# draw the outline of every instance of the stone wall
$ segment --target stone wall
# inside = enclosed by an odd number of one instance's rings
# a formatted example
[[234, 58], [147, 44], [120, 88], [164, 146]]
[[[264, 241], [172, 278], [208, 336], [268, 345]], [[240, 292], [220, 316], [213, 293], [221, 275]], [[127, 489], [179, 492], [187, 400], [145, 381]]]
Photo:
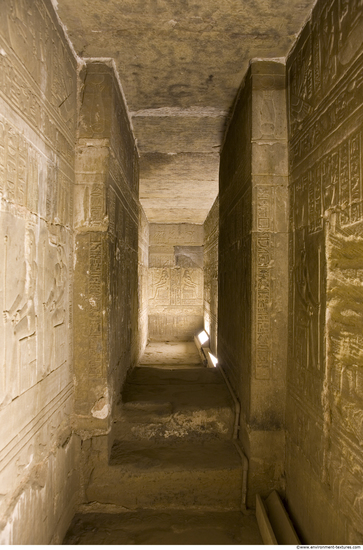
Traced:
[[363, 405], [362, 318], [363, 251], [362, 246], [363, 214], [362, 173], [363, 67], [363, 15], [361, 1], [318, 1], [287, 61], [288, 79], [291, 228], [290, 251], [290, 318], [287, 414], [287, 497], [290, 510], [303, 540], [316, 544], [361, 543], [363, 535]]
[[76, 232], [74, 300], [75, 338], [75, 372], [77, 383], [75, 394], [76, 428], [84, 435], [106, 434], [110, 428], [113, 409], [119, 397], [122, 384], [128, 370], [138, 359], [138, 232], [139, 214], [138, 191], [138, 157], [133, 135], [122, 94], [112, 63], [89, 61], [80, 72], [80, 96], [79, 126], [76, 153], [75, 218], [74, 224]]
[[191, 224], [150, 224], [149, 259], [149, 338], [155, 340], [179, 340], [183, 341], [192, 340], [195, 333], [203, 327], [203, 225]]
[[139, 220], [139, 244], [138, 248], [139, 252], [138, 262], [138, 298], [139, 320], [138, 337], [139, 341], [138, 348], [140, 358], [147, 344], [148, 338], [148, 265], [149, 243], [149, 224], [143, 209], [140, 205]]
[[79, 475], [77, 471], [79, 441], [71, 432], [71, 416], [73, 411], [72, 284], [73, 263], [72, 192], [74, 181], [74, 146], [76, 131], [76, 62], [56, 18], [50, 0], [4, 1], [0, 2], [0, 299], [2, 315], [0, 321], [0, 538], [1, 544], [47, 544], [61, 541], [74, 512], [77, 496]]
[[251, 86], [250, 79], [246, 79], [242, 87], [221, 153], [219, 196], [220, 211], [219, 254], [219, 311], [218, 342], [219, 358], [223, 358], [224, 366], [228, 371], [228, 376], [233, 384], [240, 400], [248, 406], [249, 400], [249, 377], [251, 358], [250, 330], [251, 324], [251, 275], [250, 271], [251, 245], [251, 211], [252, 207], [251, 188], [251, 158], [252, 154], [251, 131]]
[[218, 310], [218, 249], [219, 227], [219, 199], [217, 197], [204, 223], [204, 327], [210, 338], [210, 348], [213, 354], [217, 355]]
[[270, 489], [284, 489], [284, 412], [287, 345], [287, 247], [288, 243], [287, 178], [287, 149], [285, 65], [278, 61], [255, 60], [251, 64], [236, 102], [221, 154], [220, 181], [219, 288], [218, 355], [241, 403], [241, 421], [240, 438], [249, 461], [248, 504], [254, 506], [256, 492], [266, 495]]

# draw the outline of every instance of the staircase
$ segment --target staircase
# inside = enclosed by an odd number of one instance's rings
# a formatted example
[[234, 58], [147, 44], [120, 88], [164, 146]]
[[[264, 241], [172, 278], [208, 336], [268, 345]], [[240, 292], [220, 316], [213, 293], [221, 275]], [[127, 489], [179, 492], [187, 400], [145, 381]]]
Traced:
[[243, 478], [242, 460], [235, 442], [232, 438], [234, 418], [233, 402], [219, 368], [212, 369], [202, 366], [194, 342], [182, 343], [152, 343], [147, 349], [139, 365], [129, 372], [124, 388], [120, 413], [114, 424], [113, 441], [108, 463], [95, 462], [86, 494], [88, 502], [112, 505], [120, 509], [186, 509], [224, 511], [241, 509]]

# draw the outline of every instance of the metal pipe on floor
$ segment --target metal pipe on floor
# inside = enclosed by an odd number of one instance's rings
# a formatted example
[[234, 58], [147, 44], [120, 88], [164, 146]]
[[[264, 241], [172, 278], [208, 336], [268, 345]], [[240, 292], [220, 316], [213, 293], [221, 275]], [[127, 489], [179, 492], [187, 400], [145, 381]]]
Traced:
[[219, 364], [220, 369], [223, 376], [228, 389], [232, 398], [234, 402], [235, 412], [235, 416], [233, 434], [233, 439], [238, 439], [239, 432], [240, 428], [240, 413], [241, 409], [240, 404], [237, 398], [234, 393], [234, 392], [226, 375], [222, 366], [222, 365]]
[[252, 512], [247, 510], [247, 487], [248, 465], [248, 460], [243, 451], [238, 440], [234, 441], [235, 447], [242, 461], [242, 467], [243, 471], [242, 480], [242, 487], [241, 506], [241, 510], [245, 513], [250, 513]]
[[234, 402], [235, 410], [235, 416], [233, 434], [233, 438], [235, 447], [241, 459], [242, 463], [242, 485], [241, 506], [241, 510], [245, 513], [252, 513], [247, 510], [247, 488], [248, 466], [248, 460], [242, 449], [238, 438], [240, 429], [240, 418], [241, 406], [225, 373], [223, 367], [219, 364], [220, 369], [223, 376], [228, 389], [232, 398]]

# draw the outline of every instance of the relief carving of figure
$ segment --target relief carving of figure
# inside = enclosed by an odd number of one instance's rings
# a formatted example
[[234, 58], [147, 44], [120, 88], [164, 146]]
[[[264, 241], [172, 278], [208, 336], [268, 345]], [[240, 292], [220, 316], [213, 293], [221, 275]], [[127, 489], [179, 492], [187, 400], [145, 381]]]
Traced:
[[47, 319], [46, 326], [51, 335], [50, 342], [46, 363], [46, 369], [48, 373], [51, 368], [52, 355], [55, 347], [54, 340], [54, 329], [65, 322], [65, 310], [64, 301], [67, 277], [67, 267], [63, 260], [64, 252], [62, 245], [58, 244], [57, 247], [57, 261], [54, 267], [53, 282], [47, 301], [44, 303], [44, 307]]
[[192, 288], [193, 290], [197, 287], [197, 283], [196, 283], [193, 281], [189, 270], [185, 270], [183, 277], [183, 286], [186, 287]]
[[198, 284], [193, 281], [192, 276], [189, 270], [187, 269], [186, 269], [183, 275], [181, 284], [184, 298], [193, 299], [197, 297], [197, 290]]
[[314, 297], [311, 286], [311, 279], [308, 266], [306, 249], [304, 244], [300, 254], [300, 261], [296, 271], [296, 288], [302, 304], [304, 307], [304, 315], [305, 319], [303, 321], [304, 325], [307, 330], [307, 366], [317, 366], [319, 363], [319, 358], [318, 339], [320, 338], [319, 331], [319, 324], [317, 321], [320, 309], [319, 304], [319, 300]]
[[12, 321], [14, 338], [11, 366], [16, 366], [18, 361], [17, 355], [18, 351], [18, 346], [20, 341], [35, 334], [36, 327], [35, 299], [37, 275], [37, 265], [35, 261], [36, 251], [35, 237], [32, 229], [27, 229], [25, 236], [25, 259], [23, 263], [21, 276], [17, 281], [17, 295], [12, 305], [9, 310], [4, 311], [4, 316], [5, 322]]
[[158, 298], [160, 294], [167, 286], [168, 281], [169, 277], [168, 274], [168, 270], [164, 268], [162, 271], [160, 278], [155, 284], [154, 286], [154, 290], [153, 295], [151, 299], [153, 300]]

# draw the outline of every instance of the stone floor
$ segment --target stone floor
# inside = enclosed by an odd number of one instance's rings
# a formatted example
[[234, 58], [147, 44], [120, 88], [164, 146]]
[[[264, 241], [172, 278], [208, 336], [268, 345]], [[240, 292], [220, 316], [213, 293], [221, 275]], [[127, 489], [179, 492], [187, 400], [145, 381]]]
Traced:
[[150, 342], [146, 348], [144, 353], [140, 361], [140, 365], [158, 365], [164, 368], [172, 368], [174, 364], [177, 366], [184, 365], [185, 367], [190, 366], [200, 365], [201, 361], [199, 354], [194, 342]]
[[191, 512], [183, 510], [179, 511], [155, 511], [141, 510], [116, 514], [101, 514], [93, 513], [76, 515], [63, 543], [67, 545], [98, 545], [113, 544], [126, 545], [130, 544], [145, 545], [165, 544], [176, 545], [212, 545], [258, 545], [262, 543], [255, 516], [245, 516], [238, 512]]
[[212, 369], [202, 366], [198, 352], [193, 342], [163, 343], [154, 342], [148, 346], [138, 366], [130, 372], [124, 387], [120, 416], [115, 421], [113, 435], [114, 441], [109, 462], [95, 467], [87, 494], [90, 504], [83, 507], [84, 513], [76, 514], [63, 544], [173, 544], [192, 544], [245, 545], [262, 543], [255, 516], [240, 513], [242, 478], [241, 460], [232, 437], [234, 415], [232, 401], [219, 369]]

